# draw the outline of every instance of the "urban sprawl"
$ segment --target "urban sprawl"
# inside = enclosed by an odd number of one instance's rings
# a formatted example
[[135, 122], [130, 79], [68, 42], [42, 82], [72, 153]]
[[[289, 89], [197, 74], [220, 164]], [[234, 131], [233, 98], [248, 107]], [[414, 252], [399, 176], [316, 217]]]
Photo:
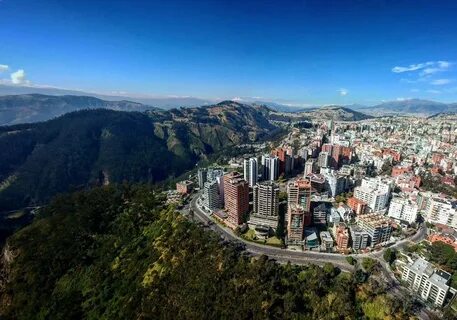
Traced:
[[389, 270], [398, 282], [431, 307], [439, 309], [451, 300], [457, 292], [451, 286], [451, 274], [427, 259], [421, 248], [422, 243], [444, 242], [457, 250], [457, 203], [455, 189], [457, 170], [457, 124], [452, 121], [425, 119], [410, 117], [388, 117], [355, 122], [314, 121], [310, 126], [283, 124], [289, 130], [286, 137], [275, 143], [252, 144], [250, 149], [256, 151], [201, 169], [187, 180], [178, 182], [175, 191], [168, 191], [168, 201], [180, 204], [185, 199], [193, 199], [190, 210], [205, 215], [210, 223], [231, 231], [236, 238], [267, 247], [275, 246], [287, 252], [316, 253], [345, 257], [374, 256], [392, 247], [398, 251], [394, 267], [390, 266]]

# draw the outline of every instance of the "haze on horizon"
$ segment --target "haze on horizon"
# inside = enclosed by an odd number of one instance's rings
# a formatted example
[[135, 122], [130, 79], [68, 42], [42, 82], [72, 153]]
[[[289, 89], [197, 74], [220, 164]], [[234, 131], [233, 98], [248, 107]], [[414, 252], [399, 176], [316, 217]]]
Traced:
[[135, 96], [190, 96], [213, 100], [232, 99], [273, 101], [293, 105], [328, 104], [360, 104], [371, 105], [387, 100], [418, 98], [448, 102], [457, 102], [457, 27], [455, 20], [457, 1], [283, 1], [279, 3], [260, 1], [133, 1], [47, 1], [1, 0], [0, 7], [0, 84], [41, 87], [46, 86], [116, 95]]

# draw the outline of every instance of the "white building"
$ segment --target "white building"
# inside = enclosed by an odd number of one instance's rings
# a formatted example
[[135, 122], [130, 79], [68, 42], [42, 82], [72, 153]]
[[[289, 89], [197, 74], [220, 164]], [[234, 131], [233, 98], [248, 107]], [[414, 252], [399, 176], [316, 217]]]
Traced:
[[279, 175], [279, 160], [277, 156], [264, 155], [263, 157], [262, 155], [261, 163], [263, 167], [263, 180], [269, 180], [273, 181], [278, 179]]
[[321, 174], [325, 177], [326, 183], [326, 187], [327, 191], [329, 191], [330, 196], [334, 197], [344, 192], [346, 185], [346, 179], [344, 176], [340, 175], [336, 171], [332, 169], [327, 168], [325, 169], [321, 169]]
[[449, 287], [447, 284], [451, 276], [451, 275], [443, 271], [434, 269], [432, 265], [422, 258], [419, 258], [412, 263], [408, 264], [403, 267], [402, 280], [406, 282], [410, 290], [416, 293], [424, 300], [434, 304], [434, 305], [439, 307], [443, 306]]
[[258, 167], [257, 158], [250, 158], [248, 159], [244, 159], [244, 180], [245, 180], [249, 183], [249, 187], [253, 187], [257, 182], [258, 174]]
[[269, 181], [264, 181], [255, 185], [253, 189], [253, 211], [248, 222], [249, 226], [262, 233], [267, 233], [270, 229], [276, 230], [278, 223], [279, 201], [279, 186], [275, 182]]
[[217, 180], [214, 180], [210, 182], [205, 182], [203, 192], [202, 198], [204, 207], [211, 211], [213, 211], [222, 207], [222, 202], [220, 194], [219, 186]]
[[416, 221], [418, 211], [418, 207], [416, 203], [414, 203], [408, 199], [400, 197], [395, 197], [391, 200], [388, 212], [388, 216], [393, 218], [397, 220], [404, 221], [408, 222], [410, 224]]
[[367, 203], [367, 205], [372, 212], [375, 212], [383, 210], [387, 207], [390, 196], [393, 183], [392, 180], [384, 179], [379, 177], [375, 178], [363, 178], [361, 186], [354, 188], [354, 197]]
[[427, 203], [425, 209], [426, 217], [427, 221], [433, 223], [437, 223], [449, 226], [457, 229], [457, 202], [451, 200], [438, 197], [432, 197]]

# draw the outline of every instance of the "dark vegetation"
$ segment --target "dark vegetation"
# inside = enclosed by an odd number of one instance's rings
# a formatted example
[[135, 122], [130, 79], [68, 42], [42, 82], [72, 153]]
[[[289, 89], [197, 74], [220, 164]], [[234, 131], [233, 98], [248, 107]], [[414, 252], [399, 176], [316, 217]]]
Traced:
[[442, 193], [453, 197], [457, 197], [457, 188], [443, 183], [441, 181], [442, 176], [440, 175], [423, 174], [422, 176], [421, 174], [421, 179], [422, 183], [421, 188], [425, 190], [437, 193]]
[[427, 245], [426, 251], [427, 259], [432, 262], [437, 264], [444, 270], [452, 274], [451, 282], [451, 286], [457, 289], [457, 252], [455, 252], [454, 247], [445, 243], [440, 241], [436, 241], [430, 245]]
[[2, 153], [0, 160], [0, 211], [10, 210], [32, 205], [40, 205], [48, 202], [50, 198], [58, 193], [79, 190], [91, 186], [127, 181], [134, 182], [155, 183], [178, 177], [195, 166], [198, 161], [205, 160], [214, 155], [220, 155], [226, 150], [236, 152], [235, 147], [241, 144], [260, 140], [277, 132], [276, 128], [269, 123], [265, 116], [265, 110], [231, 102], [225, 102], [214, 106], [186, 109], [173, 109], [169, 111], [152, 111], [148, 113], [128, 112], [121, 112], [104, 109], [77, 111], [46, 122], [5, 127], [0, 127], [0, 149]]
[[328, 263], [325, 267], [280, 265], [264, 256], [251, 258], [234, 244], [224, 243], [214, 234], [178, 215], [173, 208], [164, 206], [161, 196], [145, 186], [122, 185], [102, 187], [58, 197], [40, 213], [39, 218], [10, 238], [2, 260], [0, 315], [2, 319], [276, 319], [406, 319], [409, 309], [401, 301], [388, 296], [382, 283], [362, 272], [355, 275], [341, 272]]

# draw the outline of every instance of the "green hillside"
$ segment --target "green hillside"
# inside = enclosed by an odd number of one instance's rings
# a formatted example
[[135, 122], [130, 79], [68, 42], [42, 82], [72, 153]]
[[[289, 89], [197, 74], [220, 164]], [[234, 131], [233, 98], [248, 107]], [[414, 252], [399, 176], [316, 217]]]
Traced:
[[170, 111], [152, 111], [148, 113], [122, 112], [103, 109], [77, 111], [46, 122], [5, 127], [0, 127], [0, 149], [2, 153], [0, 160], [0, 210], [14, 209], [29, 205], [44, 204], [55, 194], [79, 189], [89, 186], [128, 181], [153, 183], [178, 176], [193, 167], [197, 161], [215, 152], [234, 145], [266, 138], [275, 128], [270, 125], [262, 112], [251, 107], [231, 102], [226, 102], [214, 106], [189, 109], [174, 109]]
[[251, 258], [233, 243], [223, 243], [213, 232], [206, 232], [200, 227], [174, 212], [173, 207], [165, 207], [160, 197], [147, 188], [124, 185], [120, 187], [108, 186], [57, 198], [34, 222], [11, 237], [1, 259], [0, 296], [0, 318], [5, 319], [279, 319], [407, 319], [408, 308], [399, 299], [395, 300], [386, 295], [382, 285], [375, 280], [340, 272], [331, 265], [302, 267], [289, 265], [281, 266], [266, 257]]

